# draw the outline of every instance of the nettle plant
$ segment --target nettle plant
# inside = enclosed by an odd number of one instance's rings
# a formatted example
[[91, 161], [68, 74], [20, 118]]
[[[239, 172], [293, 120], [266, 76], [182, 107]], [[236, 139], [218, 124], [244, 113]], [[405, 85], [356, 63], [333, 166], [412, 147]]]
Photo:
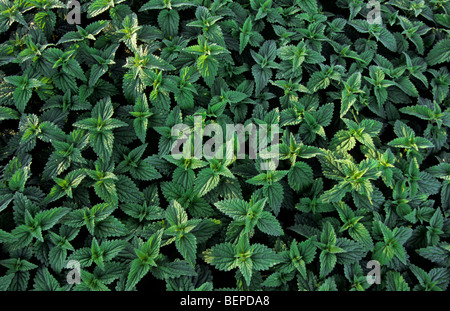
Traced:
[[[314, 0], [153, 0], [146, 2], [130, 0], [80, 0], [80, 16], [74, 17], [67, 4], [57, 0], [0, 0], [0, 290], [226, 290], [341, 291], [446, 290], [450, 279], [450, 155], [448, 137], [450, 122], [450, 0], [378, 1], [381, 16], [374, 22], [371, 5], [359, 0], [322, 1]], [[212, 136], [211, 125], [219, 132], [239, 123], [244, 131], [231, 133], [228, 148], [215, 147], [224, 156], [206, 158], [193, 152], [174, 155], [174, 146], [185, 136], [197, 151], [195, 135]], [[276, 165], [268, 165], [268, 158], [250, 156], [250, 146], [260, 138], [246, 130], [249, 125], [270, 129], [265, 134], [274, 147], [266, 150]], [[376, 263], [380, 270], [373, 283], [366, 277]], [[181, 124], [184, 130], [174, 136], [173, 128]]]

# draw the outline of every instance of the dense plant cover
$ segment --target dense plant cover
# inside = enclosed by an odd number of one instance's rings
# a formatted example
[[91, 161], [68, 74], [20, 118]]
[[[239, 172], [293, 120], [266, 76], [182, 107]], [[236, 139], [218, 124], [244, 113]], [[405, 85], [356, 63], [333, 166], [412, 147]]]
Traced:
[[[142, 290], [149, 287], [161, 290], [446, 290], [450, 279], [450, 157], [447, 131], [450, 126], [450, 76], [447, 65], [450, 58], [450, 0], [381, 0], [381, 24], [368, 22], [371, 7], [361, 0], [318, 1], [314, 0], [191, 0], [92, 0], [81, 0], [81, 25], [68, 24], [68, 4], [55, 0], [0, 0], [0, 121], [1, 126], [0, 243], [0, 290]], [[225, 158], [177, 158], [170, 152], [178, 137], [171, 134], [173, 126], [183, 123], [189, 127], [234, 124], [279, 125], [279, 133], [268, 132], [279, 148], [278, 163], [265, 170], [260, 167], [268, 158], [238, 158], [236, 149]], [[371, 259], [381, 263], [380, 284], [369, 284], [366, 279]], [[80, 262], [81, 284], [68, 284], [68, 261]]]

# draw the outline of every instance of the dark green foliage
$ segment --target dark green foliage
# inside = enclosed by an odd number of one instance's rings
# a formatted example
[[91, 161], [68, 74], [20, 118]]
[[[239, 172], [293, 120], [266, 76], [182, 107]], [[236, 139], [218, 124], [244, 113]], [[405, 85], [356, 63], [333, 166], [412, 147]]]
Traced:
[[[126, 0], [80, 0], [82, 25], [69, 25], [67, 4], [57, 0], [0, 0], [0, 291], [143, 290], [150, 284], [163, 284], [159, 290], [232, 290], [335, 291], [371, 290], [378, 291], [447, 290], [450, 279], [450, 156], [447, 132], [450, 127], [450, 2], [445, 0], [405, 1], [381, 1], [381, 25], [367, 22], [371, 10], [364, 1], [272, 0], [151, 0], [147, 2]], [[225, 148], [217, 147], [215, 157], [192, 158], [196, 150], [178, 156], [173, 151], [174, 143], [191, 132], [203, 134], [210, 125], [226, 133], [226, 125], [267, 126], [271, 145], [255, 158], [250, 153], [251, 137], [245, 133], [246, 144], [240, 144], [238, 134], [233, 134]], [[367, 279], [371, 259], [380, 262], [380, 284], [370, 284]], [[69, 285], [67, 277], [75, 260], [80, 265], [81, 283]], [[275, 152], [277, 163], [269, 162]]]

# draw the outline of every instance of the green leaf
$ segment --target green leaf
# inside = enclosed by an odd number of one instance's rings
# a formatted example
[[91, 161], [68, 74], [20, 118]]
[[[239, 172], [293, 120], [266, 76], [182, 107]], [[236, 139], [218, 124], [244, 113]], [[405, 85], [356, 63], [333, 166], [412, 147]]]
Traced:
[[36, 222], [37, 222], [42, 229], [43, 230], [48, 230], [54, 226], [58, 221], [70, 212], [70, 208], [54, 208], [49, 210], [40, 212], [34, 217]]
[[218, 60], [211, 55], [202, 55], [198, 58], [197, 63], [197, 67], [199, 70], [207, 85], [212, 85], [217, 74], [219, 68], [219, 64]]
[[42, 11], [35, 14], [34, 19], [39, 28], [45, 33], [49, 35], [53, 32], [56, 22], [56, 15], [54, 12], [50, 11]]
[[222, 243], [216, 245], [212, 248], [208, 250], [203, 253], [205, 262], [212, 265], [216, 268], [222, 271], [227, 271], [231, 270], [237, 266], [237, 264], [235, 261], [235, 249], [231, 243]]
[[219, 183], [220, 179], [220, 176], [210, 168], [206, 168], [202, 170], [201, 170], [198, 175], [196, 181], [195, 180], [194, 190], [198, 195], [200, 197], [204, 196], [206, 194], [216, 187]]
[[389, 291], [410, 291], [410, 288], [408, 284], [400, 273], [396, 271], [390, 271], [387, 273], [386, 288]]
[[260, 217], [257, 222], [257, 225], [258, 229], [265, 233], [269, 235], [275, 236], [279, 236], [284, 234], [284, 232], [279, 222], [276, 217], [271, 214], [271, 213], [263, 211]]
[[376, 38], [387, 48], [393, 52], [396, 52], [397, 50], [397, 44], [396, 40], [394, 36], [390, 31], [383, 27], [378, 33], [374, 33]]
[[262, 244], [253, 244], [253, 252], [251, 257], [253, 264], [253, 269], [257, 271], [262, 271], [267, 270], [271, 267], [277, 264], [281, 261], [281, 256], [272, 249]]
[[288, 175], [288, 180], [290, 187], [296, 191], [302, 191], [312, 184], [314, 180], [313, 178], [313, 174], [312, 170], [310, 166], [303, 162], [296, 162], [295, 165], [290, 168]]
[[313, 14], [318, 13], [318, 9], [317, 2], [316, 0], [297, 0], [296, 2], [304, 12], [311, 14]]
[[108, 10], [112, 7], [114, 7], [114, 0], [96, 0], [89, 6], [88, 11], [88, 18], [91, 18], [101, 14], [102, 13]]
[[255, 93], [257, 95], [259, 95], [262, 90], [269, 82], [272, 76], [272, 72], [270, 68], [264, 68], [259, 65], [260, 64], [256, 64], [252, 66], [252, 74], [254, 78], [256, 86]]
[[5, 275], [1, 277], [0, 278], [0, 291], [7, 291], [12, 281], [15, 276], [15, 274], [11, 274], [13, 273]]
[[138, 162], [137, 166], [130, 169], [130, 173], [132, 177], [139, 180], [143, 180], [148, 181], [160, 178], [162, 177], [160, 173], [150, 164], [146, 161], [144, 160]]
[[450, 60], [450, 39], [443, 39], [436, 43], [430, 51], [426, 57], [426, 59], [427, 63], [431, 66], [445, 62]]
[[279, 183], [273, 183], [275, 184], [267, 185], [263, 186], [262, 190], [263, 196], [268, 198], [268, 204], [272, 209], [276, 215], [278, 214], [283, 200], [284, 198], [283, 194], [284, 192], [282, 185]]
[[179, 14], [177, 10], [161, 10], [158, 16], [158, 23], [164, 33], [167, 37], [172, 37], [177, 35], [178, 31], [179, 24], [180, 18]]
[[127, 278], [126, 289], [129, 290], [133, 289], [136, 285], [150, 270], [150, 266], [146, 264], [139, 259], [134, 259], [131, 264], [130, 271]]
[[175, 244], [178, 250], [186, 261], [193, 266], [195, 266], [196, 261], [197, 241], [195, 236], [191, 232], [186, 234], [181, 235], [175, 240]]
[[38, 270], [34, 279], [34, 283], [33, 287], [35, 291], [57, 291], [61, 290], [61, 286], [60, 285], [53, 275], [51, 275], [51, 274], [47, 268], [43, 268]]
[[240, 219], [240, 217], [244, 217], [248, 214], [247, 213], [250, 208], [249, 204], [243, 200], [239, 199], [232, 199], [228, 200], [220, 201], [213, 204], [223, 213], [234, 219]]
[[321, 277], [325, 277], [329, 274], [330, 274], [333, 269], [336, 265], [337, 259], [336, 255], [328, 252], [321, 252], [320, 257], [320, 275]]
[[349, 235], [356, 241], [360, 243], [369, 249], [373, 249], [374, 245], [370, 234], [363, 224], [359, 223], [357, 223], [352, 227], [348, 229]]
[[10, 108], [6, 107], [0, 106], [0, 121], [4, 120], [13, 119], [19, 119], [20, 115], [18, 112]]

